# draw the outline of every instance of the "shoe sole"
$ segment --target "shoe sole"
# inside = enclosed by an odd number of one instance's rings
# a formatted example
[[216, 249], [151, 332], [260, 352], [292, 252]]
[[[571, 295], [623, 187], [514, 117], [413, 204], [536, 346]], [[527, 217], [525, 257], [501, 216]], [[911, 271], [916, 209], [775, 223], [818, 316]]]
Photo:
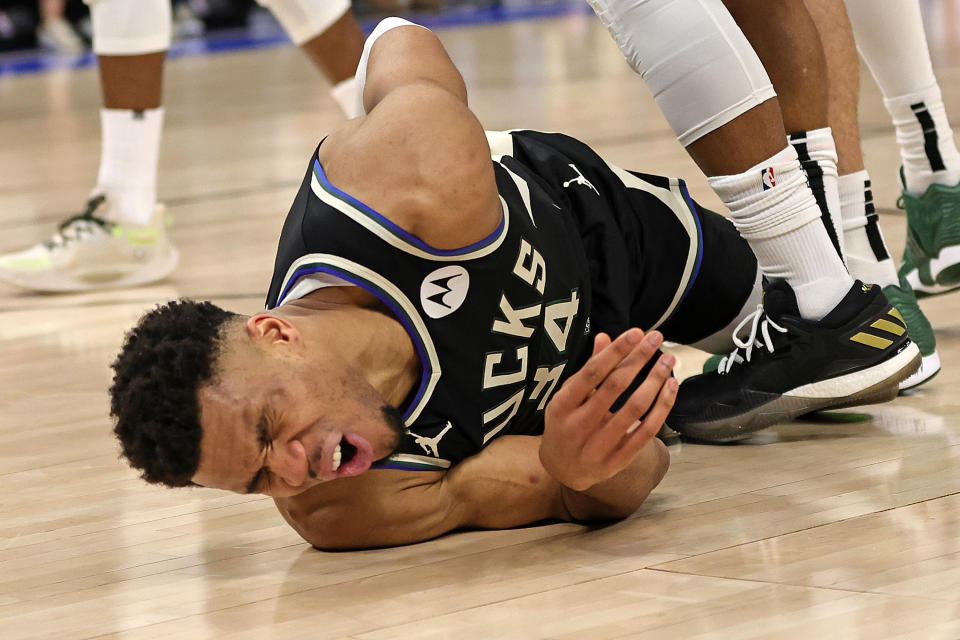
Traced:
[[169, 254], [161, 261], [154, 265], [148, 270], [141, 270], [125, 275], [118, 275], [114, 272], [89, 270], [68, 276], [59, 277], [56, 284], [52, 284], [44, 278], [33, 278], [23, 272], [0, 270], [0, 279], [29, 290], [48, 293], [67, 293], [132, 287], [157, 282], [166, 278], [174, 271], [179, 261], [179, 254], [175, 247], [170, 247]]
[[936, 258], [930, 258], [929, 264], [930, 274], [934, 281], [934, 284], [927, 284], [921, 281], [918, 269], [914, 269], [906, 274], [906, 278], [913, 288], [918, 297], [925, 297], [944, 294], [954, 290], [960, 287], [960, 246], [949, 246], [942, 249]]
[[914, 290], [915, 295], [919, 299], [946, 294], [960, 288], [960, 283], [947, 285], [936, 284], [928, 285], [921, 282], [918, 271], [912, 271], [906, 274], [906, 279]]
[[916, 388], [934, 378], [941, 371], [941, 362], [938, 352], [934, 351], [933, 353], [922, 357], [920, 368], [910, 376], [899, 383], [899, 390], [902, 395], [905, 392]]
[[795, 388], [770, 401], [743, 414], [713, 421], [669, 426], [687, 438], [705, 442], [730, 442], [739, 440], [775, 424], [788, 421], [798, 416], [816, 411], [887, 402], [897, 397], [899, 390], [899, 383], [914, 374], [921, 367], [922, 357], [917, 346], [911, 342], [899, 353], [885, 361], [863, 370]]

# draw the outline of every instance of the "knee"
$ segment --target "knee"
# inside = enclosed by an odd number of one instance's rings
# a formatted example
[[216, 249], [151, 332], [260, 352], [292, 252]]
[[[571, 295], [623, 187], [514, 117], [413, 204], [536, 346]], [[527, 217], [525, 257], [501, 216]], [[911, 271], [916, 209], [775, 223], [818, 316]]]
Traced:
[[643, 77], [661, 110], [683, 145], [687, 146], [754, 107], [775, 96], [772, 84], [759, 58], [720, 0], [653, 0], [642, 2], [623, 2], [619, 0], [588, 0], [599, 18], [611, 33], [631, 67]]
[[139, 55], [164, 51], [169, 48], [172, 29], [172, 12], [169, 0], [139, 0], [135, 3], [128, 0], [86, 0], [90, 7], [93, 36], [93, 49], [98, 55], [121, 56]]

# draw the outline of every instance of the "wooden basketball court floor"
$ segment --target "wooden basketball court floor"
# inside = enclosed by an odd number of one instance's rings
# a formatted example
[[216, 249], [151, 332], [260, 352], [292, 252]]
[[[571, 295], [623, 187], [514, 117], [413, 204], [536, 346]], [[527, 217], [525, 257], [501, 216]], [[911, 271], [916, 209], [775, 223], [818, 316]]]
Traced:
[[[944, 372], [920, 391], [892, 403], [826, 414], [771, 429], [735, 446], [674, 445], [669, 475], [641, 510], [629, 520], [603, 528], [556, 524], [499, 532], [465, 532], [402, 548], [340, 553], [314, 551], [284, 524], [268, 498], [239, 496], [203, 489], [168, 490], [145, 485], [119, 460], [107, 414], [108, 367], [126, 330], [147, 307], [177, 296], [207, 298], [244, 313], [262, 308], [279, 228], [316, 142], [340, 118], [322, 82], [295, 49], [279, 48], [170, 61], [166, 77], [167, 120], [159, 190], [175, 220], [173, 235], [183, 262], [169, 282], [139, 289], [53, 297], [0, 287], [0, 638], [591, 638], [960, 638], [960, 293], [923, 303], [938, 333]], [[606, 33], [590, 15], [439, 30], [468, 82], [474, 107], [488, 128], [530, 127], [576, 134], [623, 167], [687, 177], [696, 197], [710, 206], [718, 203], [677, 143], [639, 78], [632, 76]], [[81, 203], [95, 179], [99, 148], [95, 70], [0, 78], [0, 250], [35, 243]], [[904, 216], [895, 208], [897, 156], [892, 129], [871, 79], [865, 75], [862, 111], [865, 150], [886, 237], [897, 256], [904, 244]], [[960, 124], [960, 59], [956, 30], [942, 25], [930, 39], [952, 122]], [[680, 350], [682, 376], [695, 370], [704, 356]]]

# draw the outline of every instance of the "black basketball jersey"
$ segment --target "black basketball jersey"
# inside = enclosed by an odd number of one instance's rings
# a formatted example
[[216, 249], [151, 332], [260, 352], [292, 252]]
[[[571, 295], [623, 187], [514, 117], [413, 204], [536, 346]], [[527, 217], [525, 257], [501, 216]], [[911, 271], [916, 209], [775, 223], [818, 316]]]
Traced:
[[408, 431], [397, 453], [377, 466], [381, 468], [443, 469], [475, 453], [501, 434], [542, 434], [545, 405], [564, 379], [581, 366], [591, 351], [590, 323], [591, 291], [590, 271], [578, 224], [563, 193], [552, 187], [511, 156], [494, 156], [494, 170], [503, 213], [499, 227], [485, 239], [457, 250], [438, 250], [404, 230], [378, 212], [329, 183], [315, 154], [283, 228], [266, 308], [272, 308], [324, 286], [359, 286], [377, 296], [401, 322], [415, 345], [423, 368], [419, 385], [401, 410]]

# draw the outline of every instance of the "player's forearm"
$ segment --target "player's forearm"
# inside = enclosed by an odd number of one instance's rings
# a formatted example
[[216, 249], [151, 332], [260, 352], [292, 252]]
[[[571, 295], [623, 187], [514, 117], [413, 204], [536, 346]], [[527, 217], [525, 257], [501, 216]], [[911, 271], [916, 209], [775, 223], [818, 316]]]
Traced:
[[665, 474], [669, 465], [669, 454], [660, 439], [654, 438], [648, 442], [629, 466], [616, 475], [583, 491], [577, 491], [561, 485], [561, 494], [564, 506], [570, 518], [575, 521], [585, 522], [622, 519], [636, 511], [651, 492], [659, 483]]
[[430, 83], [440, 87], [456, 96], [466, 104], [467, 98], [466, 88], [462, 77], [437, 37], [428, 29], [411, 24], [392, 28], [378, 37], [369, 49], [369, 56], [361, 59], [361, 66], [366, 65], [363, 92], [363, 107], [368, 114], [387, 94], [400, 87], [419, 82]]
[[669, 455], [664, 444], [655, 438], [642, 448], [629, 466], [612, 478], [582, 491], [577, 491], [563, 485], [544, 468], [539, 459], [540, 437], [520, 436], [505, 436], [492, 443], [479, 455], [464, 462], [452, 472], [447, 480], [455, 488], [457, 504], [465, 507], [459, 518], [459, 526], [489, 528], [505, 528], [525, 525], [539, 520], [554, 519], [581, 522], [607, 521], [626, 517], [635, 512], [668, 470]]

